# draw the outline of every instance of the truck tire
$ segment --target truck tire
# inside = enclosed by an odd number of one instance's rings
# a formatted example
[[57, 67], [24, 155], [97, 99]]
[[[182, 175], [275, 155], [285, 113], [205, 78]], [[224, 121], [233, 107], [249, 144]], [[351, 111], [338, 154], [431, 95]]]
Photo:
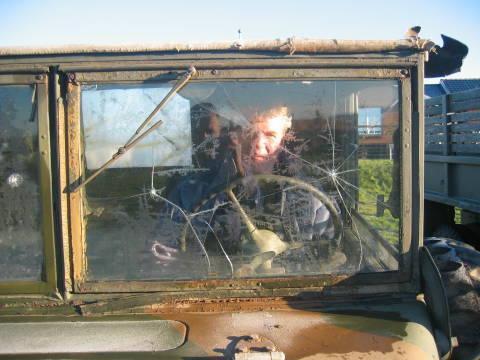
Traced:
[[[455, 240], [447, 237], [432, 237], [424, 239], [424, 245], [428, 248], [440, 271], [445, 288], [449, 306], [452, 331], [452, 335], [457, 338], [459, 346], [454, 352], [454, 358], [462, 358], [465, 353], [470, 348], [474, 349], [480, 346], [480, 252], [473, 247], [459, 240], [458, 236]], [[455, 235], [454, 231], [444, 232], [445, 235]]]
[[439, 226], [432, 232], [431, 237], [435, 237], [446, 238], [460, 241], [467, 244], [471, 245], [480, 251], [480, 223], [471, 223], [469, 224], [455, 224], [451, 225], [445, 224]]
[[438, 227], [433, 231], [432, 236], [432, 237], [439, 238], [446, 238], [459, 241], [462, 241], [462, 238], [460, 234], [455, 227], [451, 225], [443, 224]]

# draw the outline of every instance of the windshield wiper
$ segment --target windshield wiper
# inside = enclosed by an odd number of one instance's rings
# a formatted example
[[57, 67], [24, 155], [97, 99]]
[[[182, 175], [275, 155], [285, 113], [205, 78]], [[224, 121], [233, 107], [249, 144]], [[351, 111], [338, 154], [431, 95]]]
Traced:
[[142, 133], [141, 132], [176, 93], [197, 73], [196, 69], [192, 66], [181, 77], [175, 85], [156, 107], [140, 126], [137, 129], [133, 135], [129, 138], [125, 144], [118, 149], [116, 153], [113, 154], [111, 158], [92, 174], [87, 178], [78, 184], [71, 184], [69, 188], [69, 192], [72, 193], [77, 191], [91, 181], [100, 174], [113, 163], [122, 157], [126, 152], [132, 148], [139, 142], [162, 124], [164, 120], [160, 120]]

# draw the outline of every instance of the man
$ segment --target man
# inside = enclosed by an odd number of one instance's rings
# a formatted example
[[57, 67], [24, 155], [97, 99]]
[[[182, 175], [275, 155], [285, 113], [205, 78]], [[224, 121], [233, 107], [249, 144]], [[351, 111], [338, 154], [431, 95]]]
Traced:
[[[248, 241], [249, 233], [246, 224], [249, 220], [258, 228], [276, 236], [285, 243], [291, 254], [284, 257], [286, 261], [281, 266], [288, 272], [293, 272], [305, 257], [312, 257], [309, 250], [319, 244], [312, 244], [322, 239], [328, 243], [334, 236], [334, 228], [330, 213], [325, 205], [310, 193], [296, 189], [292, 189], [291, 185], [275, 181], [275, 175], [289, 174], [304, 182], [310, 182], [299, 170], [292, 174], [291, 169], [300, 169], [292, 164], [299, 160], [285, 149], [287, 134], [292, 125], [292, 118], [286, 106], [280, 106], [256, 113], [251, 118], [250, 128], [245, 131], [247, 144], [241, 147], [247, 150], [243, 158], [244, 168], [240, 174], [246, 177], [244, 189], [236, 189], [241, 204], [236, 207], [219, 209], [214, 216], [212, 212], [207, 216], [208, 228], [202, 241], [209, 251], [208, 244], [215, 246], [218, 242], [217, 251], [223, 251], [227, 257], [232, 254], [253, 254], [259, 250], [255, 248], [255, 243]], [[161, 262], [176, 258], [174, 247], [165, 248], [163, 244], [157, 243], [152, 248], [154, 254]], [[258, 174], [272, 175], [273, 182], [259, 183], [253, 181]], [[318, 262], [314, 255], [311, 262]], [[199, 216], [196, 223], [201, 223]], [[221, 200], [225, 202], [225, 195]]]
[[[299, 162], [300, 155], [297, 156], [287, 149], [286, 138], [292, 126], [292, 118], [286, 106], [279, 106], [254, 115], [252, 122], [253, 139], [251, 145], [250, 154], [246, 168], [247, 175], [264, 174], [293, 176], [301, 181], [309, 183], [314, 179], [308, 178], [302, 171], [302, 166]], [[310, 241], [314, 237], [333, 238], [334, 230], [329, 211], [323, 202], [304, 192], [287, 191], [283, 198], [277, 198], [276, 206], [280, 211], [284, 222], [289, 222], [296, 232], [295, 240]], [[261, 203], [261, 197], [268, 198], [269, 194], [257, 195], [256, 204]], [[279, 189], [277, 193], [283, 190]]]

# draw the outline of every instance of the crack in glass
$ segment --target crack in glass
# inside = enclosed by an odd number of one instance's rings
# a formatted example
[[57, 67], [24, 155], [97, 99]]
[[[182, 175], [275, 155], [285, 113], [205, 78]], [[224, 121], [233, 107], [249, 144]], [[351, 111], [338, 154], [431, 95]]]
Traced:
[[[400, 231], [399, 206], [399, 103], [398, 82], [391, 80], [328, 80], [286, 81], [250, 81], [190, 82], [157, 115], [165, 124], [131, 150], [131, 154], [86, 186], [88, 278], [94, 280], [160, 280], [263, 277], [307, 276], [322, 274], [347, 274], [398, 270]], [[84, 132], [86, 174], [95, 171], [110, 149], [125, 141], [125, 137], [169, 90], [168, 84], [120, 85], [111, 84], [82, 87], [82, 116]], [[369, 109], [369, 122], [363, 125], [362, 109]]]

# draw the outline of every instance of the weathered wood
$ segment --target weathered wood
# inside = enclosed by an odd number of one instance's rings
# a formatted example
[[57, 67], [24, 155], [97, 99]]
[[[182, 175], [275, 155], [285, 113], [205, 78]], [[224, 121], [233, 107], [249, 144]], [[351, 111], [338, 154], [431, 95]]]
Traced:
[[479, 153], [480, 151], [480, 133], [461, 133], [459, 134], [451, 134], [450, 136], [452, 144], [453, 143], [463, 143], [461, 142], [470, 143], [475, 143], [479, 148]]
[[[480, 89], [471, 91], [446, 95], [426, 100], [427, 105], [441, 103], [441, 115], [426, 118], [425, 124], [434, 124], [441, 121], [442, 126], [425, 126], [426, 138], [427, 143], [425, 147], [425, 167], [427, 175], [425, 185], [425, 199], [435, 202], [473, 211], [480, 212], [480, 204], [476, 196], [476, 182], [480, 161]], [[435, 108], [431, 107], [430, 113], [434, 112]]]
[[475, 109], [480, 110], [480, 98], [475, 98], [477, 99], [472, 99], [465, 101], [459, 102], [455, 102], [451, 103], [448, 109], [449, 112], [457, 112], [462, 111], [473, 110]]
[[452, 124], [450, 126], [450, 130], [453, 132], [467, 132], [480, 131], [480, 122], [474, 122], [470, 123]]
[[452, 144], [451, 147], [452, 151], [458, 153], [478, 154], [480, 154], [480, 144]]
[[[426, 104], [441, 104], [441, 106], [433, 105], [426, 109], [426, 115], [433, 115], [425, 118], [425, 138], [427, 142], [425, 148], [425, 152], [434, 153], [443, 152], [446, 156], [450, 150], [455, 153], [472, 154], [480, 154], [480, 132], [480, 113], [480, 89], [438, 97], [425, 100]], [[448, 120], [448, 125], [435, 125], [438, 124], [446, 124]], [[435, 144], [440, 141], [443, 144]], [[437, 113], [441, 115], [434, 115]]]
[[425, 100], [425, 107], [428, 108], [434, 105], [441, 105], [442, 102], [441, 97], [442, 96], [439, 96], [435, 97], [429, 98]]
[[436, 143], [440, 142], [445, 141], [445, 135], [443, 134], [440, 135], [436, 134], [427, 134], [426, 133], [425, 138], [426, 143]]
[[425, 116], [436, 115], [442, 114], [442, 107], [440, 106], [431, 106], [433, 107], [426, 108], [425, 111]]
[[464, 91], [456, 93], [454, 93], [450, 95], [452, 103], [453, 102], [455, 102], [468, 100], [476, 98], [480, 98], [480, 88], [468, 91]]
[[442, 114], [442, 115], [433, 116], [429, 117], [425, 117], [425, 125], [440, 124], [445, 124], [446, 122], [446, 116]]
[[480, 121], [480, 111], [470, 111], [468, 112], [460, 113], [451, 115], [451, 121], [453, 122], [457, 122], [476, 121]]
[[443, 149], [443, 145], [439, 144], [425, 144], [425, 150], [426, 152], [437, 153], [441, 153]]
[[425, 127], [425, 133], [428, 134], [442, 134], [447, 132], [448, 130], [447, 126], [445, 125], [441, 126], [431, 126]]

